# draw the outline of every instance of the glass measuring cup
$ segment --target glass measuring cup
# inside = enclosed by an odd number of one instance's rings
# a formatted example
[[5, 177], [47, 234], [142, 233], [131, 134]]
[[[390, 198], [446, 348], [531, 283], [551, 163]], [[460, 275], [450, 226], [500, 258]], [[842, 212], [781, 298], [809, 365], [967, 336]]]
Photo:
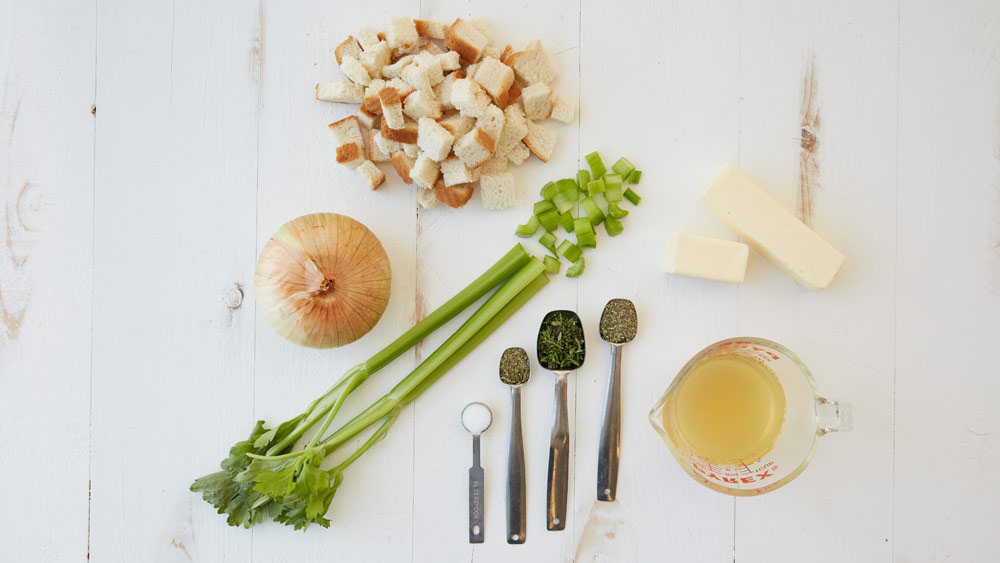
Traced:
[[[651, 411], [650, 421], [683, 469], [697, 481], [714, 490], [734, 496], [754, 496], [775, 490], [795, 478], [807, 467], [815, 452], [820, 437], [831, 432], [851, 430], [852, 409], [850, 405], [827, 399], [819, 395], [814, 378], [807, 367], [794, 353], [777, 343], [759, 338], [745, 337], [724, 340], [711, 345], [699, 352], [685, 365]], [[784, 394], [785, 410], [780, 429], [772, 447], [762, 457], [749, 463], [712, 461], [696, 453], [685, 439], [677, 424], [676, 416], [676, 396], [681, 385], [695, 368], [709, 360], [728, 357], [748, 360], [765, 368], [775, 376]]]

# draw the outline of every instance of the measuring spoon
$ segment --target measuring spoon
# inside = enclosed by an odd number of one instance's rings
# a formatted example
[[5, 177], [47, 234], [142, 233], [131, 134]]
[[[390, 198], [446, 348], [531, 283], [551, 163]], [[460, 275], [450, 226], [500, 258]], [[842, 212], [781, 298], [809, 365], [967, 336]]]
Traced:
[[480, 436], [492, 423], [492, 413], [488, 406], [479, 402], [471, 402], [462, 411], [462, 423], [466, 430], [473, 435], [473, 462], [469, 472], [469, 543], [484, 543], [484, 472], [480, 462]]
[[530, 378], [530, 363], [524, 348], [512, 347], [504, 351], [501, 360], [499, 374], [501, 381], [509, 385], [511, 392], [511, 414], [507, 466], [507, 543], [512, 544], [523, 544], [526, 538], [525, 475], [525, 465], [521, 419], [521, 400], [520, 387]]
[[601, 501], [614, 501], [616, 497], [620, 452], [620, 428], [621, 422], [620, 381], [622, 346], [636, 337], [637, 319], [634, 303], [626, 299], [612, 299], [607, 304], [602, 314], [599, 329], [601, 338], [612, 345], [609, 380], [604, 415], [604, 422], [600, 440], [597, 479], [597, 499]]

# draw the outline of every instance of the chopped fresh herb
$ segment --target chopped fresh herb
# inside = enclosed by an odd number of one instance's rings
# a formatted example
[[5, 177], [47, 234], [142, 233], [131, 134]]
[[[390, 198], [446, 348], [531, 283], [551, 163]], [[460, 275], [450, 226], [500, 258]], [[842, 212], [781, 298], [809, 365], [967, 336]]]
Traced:
[[583, 328], [579, 318], [576, 314], [569, 311], [554, 311], [545, 316], [538, 334], [537, 347], [539, 362], [545, 369], [560, 371], [566, 371], [578, 369], [583, 363], [585, 358], [585, 340]]

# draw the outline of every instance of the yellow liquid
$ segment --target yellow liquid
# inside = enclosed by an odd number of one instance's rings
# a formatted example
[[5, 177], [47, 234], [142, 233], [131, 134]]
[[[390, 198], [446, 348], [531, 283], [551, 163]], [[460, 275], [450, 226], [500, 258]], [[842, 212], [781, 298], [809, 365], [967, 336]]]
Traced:
[[[785, 395], [777, 377], [763, 365], [741, 356], [727, 356], [707, 360], [694, 368], [674, 393], [674, 407], [664, 410], [664, 417], [673, 416], [679, 433], [696, 455], [718, 464], [749, 464], [759, 459], [772, 449], [782, 426], [785, 410]], [[665, 427], [670, 428], [669, 421], [665, 420]]]

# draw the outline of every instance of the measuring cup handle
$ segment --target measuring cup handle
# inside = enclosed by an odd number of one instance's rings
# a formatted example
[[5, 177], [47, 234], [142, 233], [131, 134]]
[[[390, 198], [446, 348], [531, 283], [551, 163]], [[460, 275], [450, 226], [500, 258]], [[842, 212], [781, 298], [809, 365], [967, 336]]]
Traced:
[[824, 397], [816, 397], [816, 410], [818, 422], [818, 434], [825, 435], [834, 432], [841, 432], [853, 430], [853, 405], [843, 402], [831, 400]]

